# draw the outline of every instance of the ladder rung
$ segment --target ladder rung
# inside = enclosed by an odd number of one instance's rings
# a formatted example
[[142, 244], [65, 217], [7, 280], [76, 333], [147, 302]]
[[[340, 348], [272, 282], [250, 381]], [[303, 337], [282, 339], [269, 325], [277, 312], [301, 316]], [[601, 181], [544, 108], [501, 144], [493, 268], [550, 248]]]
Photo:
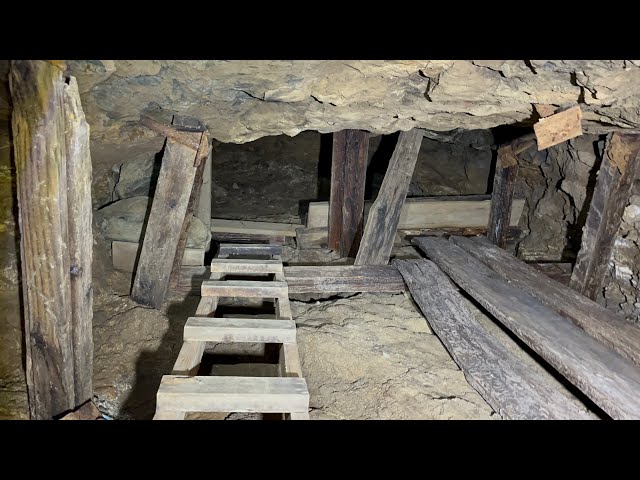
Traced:
[[227, 259], [213, 258], [211, 265], [211, 272], [226, 273], [235, 273], [239, 274], [246, 273], [264, 274], [277, 273], [282, 273], [283, 269], [282, 262], [278, 260], [266, 260], [244, 259]]
[[247, 244], [225, 243], [219, 245], [218, 255], [224, 256], [233, 255], [282, 255], [282, 246], [273, 244]]
[[294, 343], [296, 339], [296, 326], [294, 321], [288, 320], [276, 320], [241, 318], [223, 318], [189, 317], [184, 328], [184, 341], [204, 341], [226, 343], [239, 343], [243, 342], [252, 343]]
[[235, 297], [250, 298], [254, 297], [275, 298], [288, 298], [288, 286], [286, 282], [272, 281], [218, 280], [206, 280], [202, 282], [201, 293], [203, 297], [211, 296], [224, 297]]

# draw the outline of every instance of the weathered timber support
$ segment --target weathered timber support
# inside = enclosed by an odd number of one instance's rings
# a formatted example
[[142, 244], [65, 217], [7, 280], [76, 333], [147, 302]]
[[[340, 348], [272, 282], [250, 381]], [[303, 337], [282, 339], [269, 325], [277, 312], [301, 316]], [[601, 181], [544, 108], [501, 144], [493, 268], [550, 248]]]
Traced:
[[538, 150], [542, 150], [558, 144], [578, 136], [582, 135], [582, 112], [579, 105], [540, 119], [534, 126], [534, 132], [537, 140]]
[[211, 215], [212, 199], [212, 156], [213, 148], [210, 146], [209, 151], [204, 167], [202, 178], [202, 184], [200, 190], [200, 194], [197, 207], [194, 215], [202, 221], [208, 229], [211, 229], [212, 221]]
[[383, 265], [388, 263], [396, 232], [417, 159], [422, 140], [422, 132], [416, 129], [406, 132], [402, 132], [399, 137], [377, 197], [370, 210], [360, 246], [355, 261], [355, 265]]
[[92, 359], [93, 351], [91, 327], [92, 315], [91, 263], [92, 251], [90, 186], [91, 182], [88, 130], [81, 108], [75, 78], [65, 82], [63, 63], [25, 60], [11, 62], [10, 85], [13, 103], [12, 124], [19, 210], [21, 265], [25, 327], [26, 373], [31, 419], [50, 419], [82, 403], [91, 396]]
[[328, 244], [330, 248], [339, 252], [340, 256], [355, 256], [361, 239], [364, 222], [364, 198], [369, 139], [369, 132], [357, 130], [344, 130], [333, 134], [333, 146], [329, 211]]
[[517, 160], [510, 145], [502, 146], [498, 151], [496, 167], [495, 171], [491, 201], [491, 206], [487, 231], [487, 238], [493, 243], [502, 248], [506, 247], [508, 231], [510, 223], [515, 181], [518, 170], [518, 165]]
[[591, 203], [582, 235], [581, 247], [578, 253], [570, 284], [571, 288], [591, 299], [595, 300], [601, 292], [603, 281], [608, 268], [616, 236], [620, 227], [624, 209], [629, 200], [631, 186], [640, 174], [640, 162], [637, 157], [640, 150], [640, 135], [631, 135], [614, 133], [608, 135], [604, 156], [598, 174]]

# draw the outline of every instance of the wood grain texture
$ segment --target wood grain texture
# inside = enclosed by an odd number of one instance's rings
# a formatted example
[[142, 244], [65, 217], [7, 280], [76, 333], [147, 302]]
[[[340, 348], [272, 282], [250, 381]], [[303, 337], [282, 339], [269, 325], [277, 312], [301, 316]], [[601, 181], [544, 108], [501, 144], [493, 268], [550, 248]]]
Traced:
[[252, 244], [261, 244], [286, 245], [286, 237], [283, 235], [276, 236], [250, 233], [238, 233], [216, 232], [212, 232], [211, 236], [211, 240], [219, 243]]
[[338, 252], [342, 257], [355, 256], [359, 246], [364, 224], [364, 199], [369, 140], [369, 132], [357, 130], [344, 130], [333, 134], [333, 144], [328, 226], [328, 242], [329, 248]]
[[198, 203], [194, 215], [202, 221], [204, 225], [210, 228], [212, 224], [211, 212], [212, 202], [212, 155], [213, 149], [210, 145], [207, 158], [205, 162], [202, 178], [202, 181]]
[[256, 281], [234, 280], [216, 281], [218, 280], [207, 280], [203, 282], [201, 289], [203, 297], [207, 296], [228, 297], [255, 298], [275, 298], [288, 296], [288, 290], [286, 282], [268, 281]]
[[372, 206], [365, 227], [360, 246], [354, 264], [359, 265], [383, 265], [388, 263], [394, 239], [413, 172], [422, 140], [422, 132], [416, 129], [406, 132], [402, 132], [399, 137], [377, 197]]
[[19, 214], [21, 267], [26, 345], [26, 375], [31, 419], [49, 419], [75, 407], [74, 359], [70, 275], [66, 163], [67, 159], [65, 134], [64, 93], [65, 83], [60, 66], [46, 61], [16, 60], [11, 63], [10, 84], [13, 105], [12, 128]]
[[242, 220], [232, 220], [211, 218], [211, 229], [212, 233], [231, 233], [253, 235], [276, 236], [296, 237], [296, 228], [304, 227], [300, 224], [294, 224], [267, 222], [262, 222]]
[[538, 150], [542, 150], [563, 142], [575, 137], [582, 135], [582, 112], [580, 106], [576, 106], [566, 110], [540, 119], [533, 127], [537, 140], [538, 146]]
[[447, 275], [504, 325], [614, 419], [640, 419], [640, 370], [638, 366], [596, 340], [570, 321], [552, 310], [527, 293], [504, 281], [498, 274], [451, 242], [435, 237], [422, 237], [413, 240]]
[[185, 340], [182, 346], [173, 368], [172, 373], [174, 375], [196, 375], [201, 363], [206, 343], [205, 341]]
[[487, 230], [487, 238], [493, 243], [497, 245], [501, 248], [505, 248], [510, 224], [515, 182], [518, 170], [518, 165], [517, 160], [510, 145], [501, 147], [498, 151], [496, 168], [494, 177], [490, 211]]
[[631, 186], [640, 175], [640, 162], [637, 155], [640, 150], [640, 135], [629, 135], [614, 133], [608, 135], [603, 159], [597, 177], [593, 195], [582, 234], [581, 246], [578, 253], [570, 284], [571, 288], [594, 300], [602, 294], [602, 284], [607, 271], [616, 237], [621, 223], [624, 210], [629, 200]]
[[211, 272], [216, 272], [230, 274], [262, 274], [279, 273], [283, 271], [283, 266], [281, 261], [277, 260], [265, 260], [243, 259], [223, 259], [216, 258], [212, 259], [210, 268]]
[[249, 256], [261, 256], [282, 255], [282, 245], [262, 244], [238, 244], [226, 243], [219, 246], [218, 255], [221, 258], [227, 257], [232, 255]]
[[426, 260], [406, 260], [393, 262], [404, 278], [412, 295], [432, 328], [464, 373], [469, 382], [493, 408], [498, 413], [506, 419], [590, 419], [580, 402], [561, 393], [544, 377], [521, 361], [480, 324], [469, 311], [462, 296], [447, 277], [433, 262]]
[[184, 341], [203, 341], [225, 343], [296, 343], [296, 326], [294, 321], [242, 318], [223, 318], [189, 317], [184, 328]]
[[504, 251], [490, 244], [486, 239], [478, 238], [471, 239], [451, 236], [450, 240], [478, 260], [482, 262], [512, 285], [535, 297], [541, 302], [570, 320], [593, 337], [640, 366], [640, 328], [566, 286], [555, 281]]
[[292, 266], [284, 267], [284, 273], [289, 289], [289, 293], [316, 293], [321, 294], [359, 292], [376, 292], [395, 293], [405, 291], [406, 287], [402, 278], [395, 267], [387, 265], [383, 266], [327, 265], [329, 266]]

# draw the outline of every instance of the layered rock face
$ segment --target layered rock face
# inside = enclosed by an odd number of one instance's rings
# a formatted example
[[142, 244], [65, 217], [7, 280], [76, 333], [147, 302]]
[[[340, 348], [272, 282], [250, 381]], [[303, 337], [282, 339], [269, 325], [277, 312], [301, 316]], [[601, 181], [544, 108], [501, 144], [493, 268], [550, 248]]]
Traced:
[[168, 116], [177, 113], [198, 117], [207, 125], [213, 138], [223, 142], [245, 143], [267, 135], [294, 135], [304, 130], [316, 130], [323, 133], [349, 129], [363, 129], [379, 135], [417, 127], [435, 131], [487, 129], [501, 125], [533, 122], [537, 117], [533, 104], [561, 106], [580, 102], [584, 112], [585, 128], [596, 133], [604, 132], [607, 126], [640, 128], [640, 60], [590, 60], [580, 61], [532, 60], [482, 61], [478, 60], [344, 61], [118, 61], [69, 61], [70, 72], [77, 77], [93, 139], [106, 143], [133, 141], [150, 133], [137, 124], [142, 113]]

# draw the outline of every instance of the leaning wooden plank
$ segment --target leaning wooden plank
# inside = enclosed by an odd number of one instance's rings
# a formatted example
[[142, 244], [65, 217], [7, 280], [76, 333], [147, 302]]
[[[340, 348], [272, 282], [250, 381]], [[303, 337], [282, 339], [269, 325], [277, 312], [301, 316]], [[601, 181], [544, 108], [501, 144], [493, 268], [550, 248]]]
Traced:
[[239, 343], [243, 342], [264, 343], [294, 343], [296, 339], [296, 327], [295, 322], [288, 320], [277, 320], [242, 318], [227, 318], [189, 317], [184, 328], [184, 341], [204, 341], [224, 343]]
[[205, 341], [201, 341], [185, 340], [182, 346], [177, 359], [173, 367], [172, 374], [177, 375], [196, 375], [201, 363], [206, 343]]
[[[169, 280], [177, 250], [197, 168], [194, 164], [197, 152], [190, 147], [175, 142], [171, 139], [167, 139], [157, 184], [147, 224], [131, 296], [133, 300], [141, 304], [157, 308], [162, 304], [169, 284]], [[203, 134], [181, 132], [192, 137], [199, 142]]]
[[496, 168], [494, 176], [491, 206], [487, 230], [487, 238], [493, 243], [497, 245], [501, 248], [505, 248], [507, 242], [507, 238], [511, 215], [515, 182], [518, 170], [518, 164], [514, 153], [510, 145], [502, 146], [498, 151]]
[[576, 106], [567, 110], [542, 118], [533, 126], [538, 145], [538, 150], [542, 150], [575, 137], [582, 135], [582, 112], [580, 106]]
[[69, 244], [72, 329], [74, 366], [75, 404], [79, 405], [90, 400], [93, 394], [92, 382], [93, 372], [93, 337], [92, 330], [93, 308], [92, 268], [93, 248], [91, 184], [92, 180], [92, 167], [89, 143], [89, 128], [81, 104], [76, 77], [70, 77], [64, 88], [65, 137], [66, 143], [67, 194], [69, 230]]
[[210, 147], [204, 168], [198, 203], [194, 215], [198, 218], [210, 229], [212, 221], [211, 215], [212, 197], [212, 147]]
[[623, 212], [629, 200], [631, 186], [640, 175], [640, 161], [637, 156], [640, 149], [640, 135], [630, 135], [615, 133], [608, 135], [604, 156], [598, 173], [593, 195], [582, 235], [581, 247], [578, 253], [570, 284], [571, 288], [594, 300], [601, 294], [602, 284], [609, 265], [614, 244], [621, 223]]
[[224, 256], [235, 255], [254, 256], [277, 255], [282, 255], [282, 245], [258, 244], [238, 244], [226, 243], [219, 246], [218, 256]]
[[486, 239], [476, 238], [450, 237], [451, 241], [482, 262], [511, 284], [535, 297], [542, 303], [568, 318], [596, 339], [631, 360], [640, 365], [640, 329], [602, 306], [564, 285], [560, 284], [504, 251], [490, 244]]
[[277, 236], [296, 237], [296, 229], [304, 226], [300, 224], [294, 224], [250, 221], [244, 220], [231, 220], [211, 218], [211, 229], [212, 233], [227, 233], [248, 234], [270, 236]]
[[[491, 195], [469, 195], [467, 196], [447, 196], [412, 198], [407, 198], [403, 207], [397, 229], [435, 228], [450, 227], [478, 227], [487, 228], [491, 203]], [[327, 227], [328, 202], [313, 202], [309, 204], [307, 228]], [[525, 203], [524, 199], [516, 198], [513, 202], [511, 213], [511, 226], [517, 226]], [[371, 206], [371, 202], [365, 202], [365, 221]]]
[[305, 380], [301, 378], [258, 377], [197, 376], [193, 377], [166, 375], [162, 378], [157, 397], [157, 411], [209, 412], [248, 412], [275, 413], [298, 412], [303, 413], [308, 411], [309, 394]]
[[62, 73], [64, 65], [38, 60], [16, 60], [11, 63], [10, 84], [13, 105], [12, 123], [17, 195], [19, 210], [20, 246], [26, 353], [26, 375], [31, 419], [49, 419], [75, 407], [74, 359], [69, 254], [66, 155], [64, 107], [63, 103], [65, 83]]
[[283, 271], [282, 262], [277, 260], [265, 260], [243, 259], [221, 259], [215, 258], [212, 259], [210, 268], [212, 272], [215, 272], [231, 274], [240, 274], [249, 273], [262, 274], [279, 273]]
[[289, 266], [284, 268], [284, 273], [289, 289], [289, 293], [316, 293], [323, 294], [357, 292], [385, 292], [390, 293], [406, 291], [406, 287], [401, 276], [393, 266], [373, 266], [330, 265], [326, 266]]
[[403, 276], [414, 299], [418, 304], [430, 325], [464, 373], [469, 382], [493, 408], [505, 419], [589, 419], [588, 414], [575, 398], [569, 398], [552, 386], [546, 378], [526, 365], [484, 328], [480, 324], [469, 311], [462, 296], [443, 272], [429, 260], [406, 260], [393, 262]]
[[369, 132], [357, 130], [344, 130], [333, 134], [333, 143], [328, 228], [328, 247], [338, 252], [343, 257], [355, 256], [359, 245], [363, 229], [365, 185], [369, 142]]
[[209, 296], [226, 297], [257, 298], [261, 297], [268, 298], [286, 297], [288, 294], [287, 284], [283, 282], [271, 281], [256, 281], [234, 280], [219, 281], [213, 280], [207, 280], [203, 282], [201, 289], [203, 297]]
[[[117, 241], [112, 241], [112, 260], [114, 269], [121, 270], [127, 272], [133, 272], [140, 247], [140, 243]], [[204, 264], [205, 249], [186, 248], [183, 255], [182, 266], [200, 266]]]
[[529, 294], [506, 282], [496, 273], [451, 242], [436, 237], [422, 237], [413, 240], [429, 257], [463, 289], [517, 336], [590, 398], [601, 408], [615, 419], [640, 419], [640, 369], [633, 363], [607, 347], [568, 320], [541, 303]]
[[402, 132], [399, 137], [377, 197], [373, 204], [369, 213], [358, 252], [355, 259], [354, 265], [383, 265], [388, 263], [400, 217], [417, 158], [422, 140], [422, 132], [416, 128], [408, 132]]

